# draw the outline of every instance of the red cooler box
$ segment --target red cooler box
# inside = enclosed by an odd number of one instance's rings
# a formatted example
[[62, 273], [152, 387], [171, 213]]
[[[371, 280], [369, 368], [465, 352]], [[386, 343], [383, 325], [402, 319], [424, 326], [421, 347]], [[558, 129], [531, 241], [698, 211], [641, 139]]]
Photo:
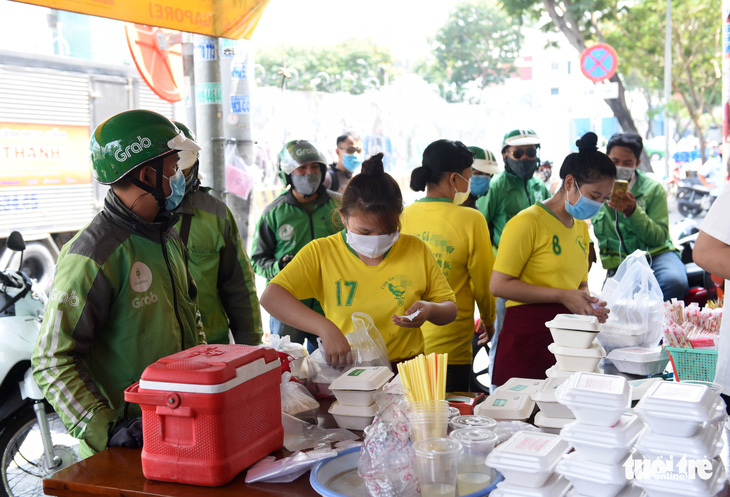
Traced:
[[283, 430], [281, 422], [280, 389], [281, 373], [278, 355], [275, 349], [242, 345], [199, 345], [164, 358], [146, 368], [139, 382], [132, 385], [124, 392], [126, 401], [140, 404], [142, 410], [144, 445], [141, 458], [144, 476], [150, 479], [216, 487], [228, 483], [239, 473], [265, 456], [283, 447]]

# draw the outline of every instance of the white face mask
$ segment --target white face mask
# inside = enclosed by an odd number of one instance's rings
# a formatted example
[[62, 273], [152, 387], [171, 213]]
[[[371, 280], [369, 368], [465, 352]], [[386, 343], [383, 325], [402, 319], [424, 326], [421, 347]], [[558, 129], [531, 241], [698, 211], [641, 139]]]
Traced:
[[458, 173], [455, 173], [460, 177], [466, 181], [467, 181], [467, 188], [465, 192], [461, 192], [456, 189], [453, 201], [454, 204], [459, 205], [463, 204], [468, 198], [470, 193], [471, 182], [471, 178], [468, 180], [462, 176]]
[[353, 250], [359, 254], [369, 258], [378, 258], [390, 249], [400, 236], [398, 230], [395, 233], [382, 235], [364, 235], [352, 233], [348, 227], [347, 234], [347, 243]]

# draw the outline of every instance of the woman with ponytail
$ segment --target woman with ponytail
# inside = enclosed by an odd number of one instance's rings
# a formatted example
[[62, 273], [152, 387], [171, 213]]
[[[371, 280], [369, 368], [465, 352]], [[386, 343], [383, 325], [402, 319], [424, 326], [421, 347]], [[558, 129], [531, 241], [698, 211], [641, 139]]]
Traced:
[[[385, 341], [391, 362], [399, 362], [413, 357], [425, 351], [421, 327], [426, 321], [440, 326], [452, 322], [457, 314], [454, 293], [426, 245], [418, 237], [400, 233], [400, 216], [404, 208], [400, 188], [393, 178], [384, 172], [382, 158], [384, 154], [380, 153], [363, 162], [360, 173], [352, 178], [344, 192], [339, 213], [345, 228], [342, 232], [310, 242], [297, 255], [268, 285], [261, 298], [261, 304], [271, 315], [285, 323], [321, 337], [328, 362], [334, 366], [342, 366], [352, 362], [349, 345], [343, 333], [353, 332], [352, 313], [363, 312], [370, 315]], [[307, 298], [315, 298], [323, 305], [324, 316], [313, 311], [299, 301]]]
[[616, 173], [613, 161], [597, 150], [597, 136], [589, 131], [576, 142], [579, 151], [566, 156], [560, 171], [563, 186], [553, 197], [520, 212], [508, 222], [502, 235], [489, 287], [494, 295], [507, 299], [507, 309], [492, 370], [492, 383], [499, 386], [512, 377], [546, 378], [545, 371], [555, 363], [555, 357], [546, 349], [553, 339], [544, 324], [562, 312], [595, 316], [604, 323], [609, 311], [590, 294], [587, 283], [590, 236], [585, 220], [595, 215], [611, 193]]
[[444, 327], [427, 323], [422, 326], [426, 353], [449, 353], [446, 386], [447, 392], [468, 391], [472, 369], [472, 339], [474, 335], [474, 309], [476, 301], [482, 319], [480, 331], [488, 339], [493, 333], [493, 324], [495, 316], [495, 300], [489, 291], [489, 282], [494, 261], [493, 252], [486, 221], [479, 211], [461, 206], [469, 194], [474, 156], [472, 151], [461, 142], [442, 139], [430, 144], [424, 151], [422, 165], [412, 171], [410, 185], [413, 191], [426, 191], [426, 196], [406, 208], [403, 217], [403, 232], [414, 234], [426, 242], [454, 292], [458, 309], [457, 319]]

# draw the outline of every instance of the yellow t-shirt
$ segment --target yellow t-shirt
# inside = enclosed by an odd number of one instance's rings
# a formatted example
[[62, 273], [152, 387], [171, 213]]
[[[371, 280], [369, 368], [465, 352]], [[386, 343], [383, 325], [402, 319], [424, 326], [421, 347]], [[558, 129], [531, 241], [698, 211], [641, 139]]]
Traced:
[[424, 344], [421, 329], [397, 327], [392, 321], [392, 314], [403, 316], [409, 307], [418, 300], [433, 302], [456, 301], [455, 297], [444, 276], [426, 245], [418, 237], [402, 234], [378, 266], [369, 266], [359, 259], [345, 242], [345, 231], [330, 236], [317, 239], [306, 245], [282, 271], [273, 278], [270, 282], [280, 285], [299, 299], [316, 298], [322, 305], [326, 317], [345, 333], [353, 332], [351, 316], [355, 311], [369, 314], [383, 337], [389, 353], [390, 360], [394, 362], [409, 358], [423, 352]]
[[[568, 228], [546, 207], [541, 202], [520, 212], [507, 223], [503, 232], [494, 266], [494, 270], [516, 277], [522, 281], [537, 286], [566, 289], [577, 289], [588, 277], [588, 259], [590, 239], [588, 227], [585, 221], [575, 219], [572, 227]], [[507, 308], [524, 303], [508, 300]]]
[[456, 295], [458, 314], [455, 321], [442, 327], [428, 322], [422, 326], [426, 353], [449, 353], [449, 364], [472, 364], [472, 340], [474, 332], [474, 303], [476, 302], [485, 323], [493, 323], [495, 315], [495, 299], [488, 290], [494, 259], [487, 223], [483, 215], [477, 210], [456, 205], [448, 198], [423, 198], [406, 208], [402, 218], [402, 232], [414, 234], [426, 242]]

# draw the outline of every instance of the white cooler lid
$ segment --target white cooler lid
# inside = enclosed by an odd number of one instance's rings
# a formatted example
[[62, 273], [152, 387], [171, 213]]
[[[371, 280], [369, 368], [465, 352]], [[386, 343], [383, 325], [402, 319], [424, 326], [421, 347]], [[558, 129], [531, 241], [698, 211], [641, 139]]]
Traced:
[[570, 347], [559, 346], [553, 342], [548, 346], [548, 350], [555, 355], [589, 358], [602, 358], [606, 356], [606, 353], [602, 346], [598, 343], [594, 342], [591, 346], [585, 349]]
[[376, 390], [386, 384], [394, 374], [388, 367], [382, 366], [364, 366], [362, 367], [353, 367], [331, 382], [329, 386], [330, 390], [363, 391], [371, 391]]
[[562, 456], [570, 450], [570, 445], [557, 435], [530, 431], [519, 431], [508, 440], [495, 448], [489, 455], [486, 461], [487, 465], [496, 469], [510, 469], [528, 472], [543, 472], [552, 471]]
[[554, 319], [545, 323], [545, 326], [549, 328], [555, 328], [571, 330], [576, 330], [594, 332], [598, 333], [601, 329], [601, 325], [595, 316], [572, 314], [557, 314]]
[[643, 422], [639, 416], [633, 415], [622, 415], [619, 422], [612, 427], [608, 427], [588, 425], [575, 421], [565, 426], [561, 432], [561, 437], [572, 443], [577, 442], [581, 442], [596, 446], [604, 446], [607, 448], [631, 447], [636, 440], [644, 427]]

